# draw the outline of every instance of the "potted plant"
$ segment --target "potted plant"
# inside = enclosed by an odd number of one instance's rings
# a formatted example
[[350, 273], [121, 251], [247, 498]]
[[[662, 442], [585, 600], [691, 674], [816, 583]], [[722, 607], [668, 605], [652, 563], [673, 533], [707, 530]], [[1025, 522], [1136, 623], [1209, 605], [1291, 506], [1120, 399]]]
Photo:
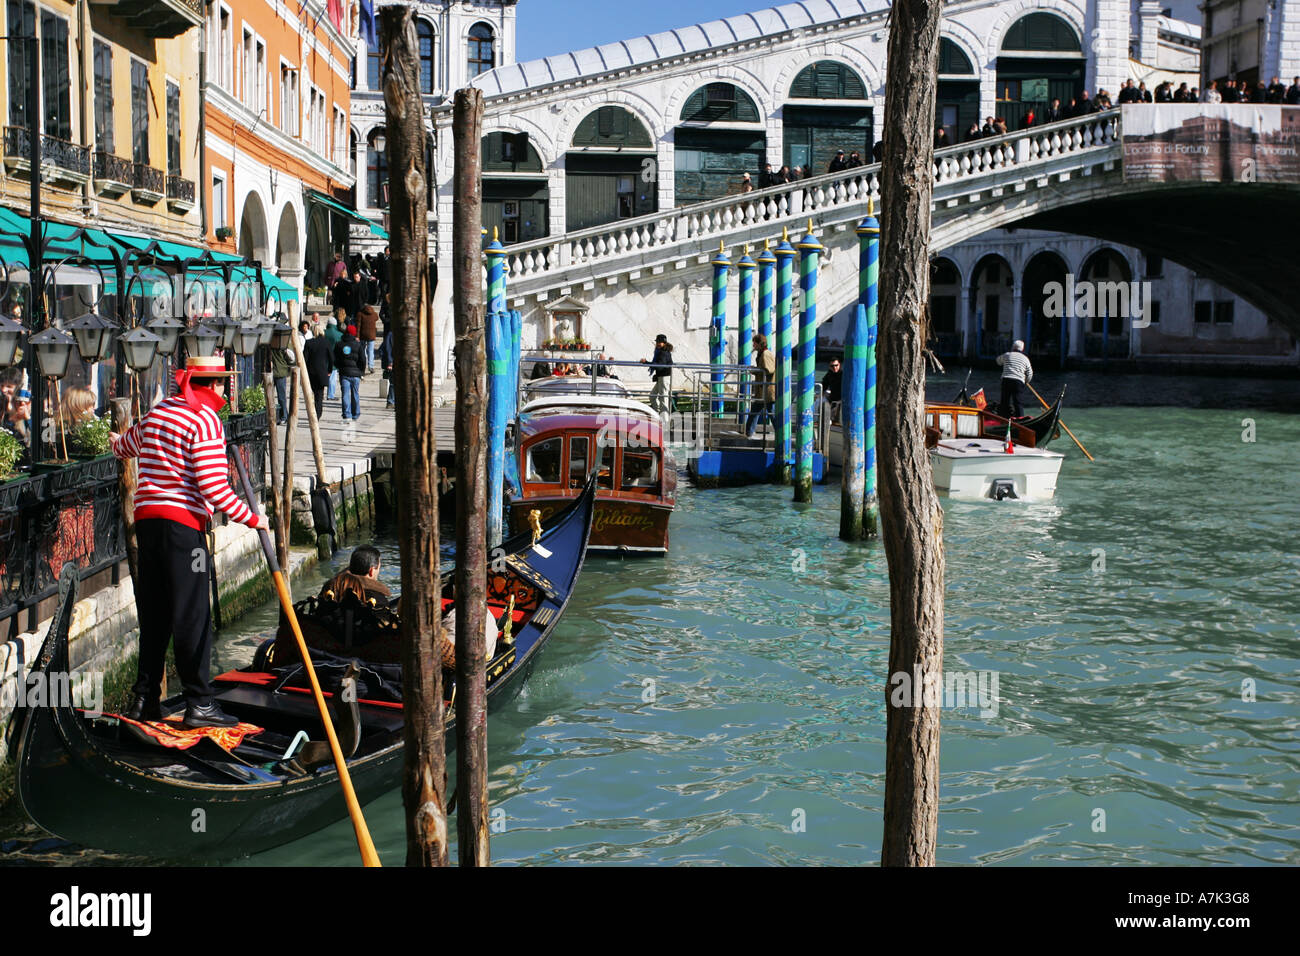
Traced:
[[67, 431], [67, 444], [70, 453], [79, 458], [94, 458], [108, 453], [111, 448], [110, 441], [111, 423], [107, 415], [100, 418], [93, 418]]
[[23, 457], [25, 449], [21, 441], [11, 433], [0, 429], [0, 481], [5, 481], [15, 476], [19, 460]]
[[224, 242], [230, 240], [234, 234], [233, 228], [229, 226], [220, 226], [215, 229], [214, 232], [217, 239]]

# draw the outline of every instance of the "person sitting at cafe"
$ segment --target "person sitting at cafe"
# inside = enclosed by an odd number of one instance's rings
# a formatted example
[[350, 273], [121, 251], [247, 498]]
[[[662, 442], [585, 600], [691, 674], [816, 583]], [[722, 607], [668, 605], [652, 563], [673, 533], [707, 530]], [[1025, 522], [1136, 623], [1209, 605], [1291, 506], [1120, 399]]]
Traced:
[[25, 446], [30, 446], [31, 440], [30, 427], [29, 423], [31, 418], [31, 395], [28, 389], [19, 389], [14, 392], [8, 408], [3, 427], [12, 434]]

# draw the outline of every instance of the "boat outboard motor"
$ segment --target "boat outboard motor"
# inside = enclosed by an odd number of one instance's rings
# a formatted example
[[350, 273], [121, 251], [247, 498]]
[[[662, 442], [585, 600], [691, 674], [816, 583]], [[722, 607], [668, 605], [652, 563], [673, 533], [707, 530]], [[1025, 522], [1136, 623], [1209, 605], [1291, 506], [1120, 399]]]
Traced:
[[992, 483], [989, 495], [992, 499], [999, 501], [1009, 498], [1012, 499], [1017, 499], [1018, 497], [1015, 491], [1015, 484], [1013, 479], [994, 479]]

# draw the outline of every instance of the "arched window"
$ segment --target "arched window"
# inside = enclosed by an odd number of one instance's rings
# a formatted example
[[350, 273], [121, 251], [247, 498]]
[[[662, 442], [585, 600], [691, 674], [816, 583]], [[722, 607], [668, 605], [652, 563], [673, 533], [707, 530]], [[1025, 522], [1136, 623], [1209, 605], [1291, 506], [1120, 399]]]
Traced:
[[471, 80], [475, 77], [492, 69], [495, 65], [494, 54], [494, 35], [491, 27], [483, 23], [478, 23], [470, 28], [468, 39], [468, 76]]
[[590, 114], [578, 125], [573, 138], [573, 146], [601, 146], [651, 148], [650, 134], [642, 122], [627, 110], [617, 106], [602, 106]]
[[432, 27], [427, 21], [417, 18], [416, 23], [420, 76], [421, 93], [430, 94], [434, 92], [435, 63], [435, 35]]
[[939, 75], [973, 75], [975, 71], [968, 56], [952, 40], [941, 36], [940, 45], [938, 71]]
[[681, 114], [681, 122], [759, 122], [760, 118], [758, 107], [749, 95], [732, 84], [724, 82], [713, 82], [697, 90], [687, 99]]
[[367, 195], [369, 208], [387, 209], [388, 205], [387, 187], [388, 183], [385, 131], [383, 127], [378, 127], [369, 134], [367, 145]]
[[846, 99], [867, 99], [865, 84], [859, 75], [848, 66], [834, 61], [824, 60], [806, 67], [797, 75], [792, 85], [790, 94], [791, 98]]
[[1016, 21], [1008, 31], [1002, 43], [1002, 51], [1058, 52], [1081, 52], [1081, 47], [1079, 38], [1069, 23], [1053, 13], [1037, 12], [1027, 15]]
[[354, 178], [357, 173], [357, 157], [358, 135], [355, 129], [350, 130], [349, 145], [349, 170]]

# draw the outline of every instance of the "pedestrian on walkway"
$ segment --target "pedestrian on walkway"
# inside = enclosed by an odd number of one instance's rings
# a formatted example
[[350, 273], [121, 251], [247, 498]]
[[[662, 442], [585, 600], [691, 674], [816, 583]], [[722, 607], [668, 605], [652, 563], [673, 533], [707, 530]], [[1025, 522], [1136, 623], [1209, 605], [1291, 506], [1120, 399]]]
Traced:
[[378, 354], [378, 360], [381, 366], [383, 379], [387, 381], [386, 408], [391, 409], [395, 407], [395, 393], [392, 374], [394, 357], [393, 344], [393, 334], [391, 330], [386, 330]]
[[208, 570], [211, 562], [205, 532], [214, 510], [220, 509], [234, 521], [256, 529], [267, 529], [266, 519], [256, 514], [231, 490], [223, 426], [216, 412], [226, 403], [215, 387], [228, 384], [229, 374], [221, 357], [190, 356], [185, 369], [175, 373], [179, 392], [155, 406], [144, 418], [121, 435], [109, 435], [113, 453], [119, 459], [140, 458], [139, 482], [135, 495], [135, 523], [139, 546], [139, 581], [147, 583], [149, 599], [138, 602], [140, 645], [133, 699], [124, 716], [137, 721], [161, 719], [160, 696], [167, 645], [174, 641], [175, 659], [186, 704], [185, 727], [231, 727], [238, 722], [215, 702], [210, 675], [210, 654], [213, 641]]
[[[651, 407], [662, 414], [667, 411], [670, 395], [669, 383], [671, 379], [672, 353], [673, 347], [669, 342], [665, 334], [658, 334], [655, 340], [654, 351], [649, 370], [654, 384], [648, 401]], [[643, 364], [647, 360], [642, 359]]]
[[276, 396], [276, 424], [284, 424], [288, 419], [288, 402], [287, 395], [288, 379], [291, 369], [292, 363], [288, 350], [283, 348], [270, 348], [270, 358], [272, 374]]
[[332, 379], [334, 366], [331, 349], [327, 337], [317, 333], [309, 338], [304, 347], [304, 359], [313, 396], [316, 414], [318, 420], [322, 417], [325, 392]]
[[373, 305], [367, 304], [360, 309], [357, 323], [359, 332], [358, 336], [363, 346], [365, 357], [365, 374], [369, 374], [374, 370], [378, 320], [379, 316]]
[[361, 343], [357, 336], [357, 329], [355, 325], [348, 325], [334, 352], [334, 359], [342, 386], [342, 416], [344, 420], [357, 420], [360, 416], [359, 398], [361, 377], [364, 371], [364, 357]]
[[[330, 317], [323, 335], [328, 345], [332, 363], [335, 350], [343, 335], [343, 329], [347, 324], [345, 314], [340, 311], [338, 315]], [[339, 377], [336, 365], [332, 365], [332, 370], [328, 387], [327, 399], [332, 400], [338, 399], [339, 383]]]

